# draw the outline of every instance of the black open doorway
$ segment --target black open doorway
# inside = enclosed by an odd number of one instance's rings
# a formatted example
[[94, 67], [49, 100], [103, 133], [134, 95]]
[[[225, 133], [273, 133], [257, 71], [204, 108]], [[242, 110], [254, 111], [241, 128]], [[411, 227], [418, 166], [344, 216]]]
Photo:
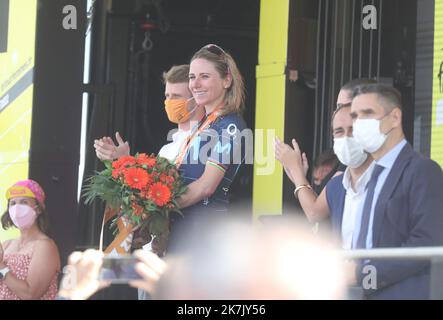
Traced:
[[[291, 0], [290, 5], [288, 48], [288, 74], [293, 70], [298, 70], [298, 79], [294, 82], [286, 81], [286, 97], [285, 136], [288, 142], [293, 136], [298, 140], [301, 147], [307, 154], [311, 168], [314, 161], [324, 150], [332, 147], [331, 117], [336, 105], [336, 100], [340, 87], [345, 83], [356, 78], [371, 78], [394, 86], [401, 92], [403, 100], [403, 126], [407, 140], [412, 144], [414, 135], [416, 42], [417, 22], [417, 0], [342, 0], [338, 1], [318, 0]], [[292, 183], [286, 178], [284, 184], [284, 206], [289, 210], [294, 207]], [[375, 12], [374, 28], [365, 27], [363, 22], [368, 13], [369, 8]]]

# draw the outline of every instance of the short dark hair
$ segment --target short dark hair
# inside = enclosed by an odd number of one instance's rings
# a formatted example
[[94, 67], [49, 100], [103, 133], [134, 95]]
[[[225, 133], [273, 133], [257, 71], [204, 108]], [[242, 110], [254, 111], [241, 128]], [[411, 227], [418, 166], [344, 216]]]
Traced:
[[328, 166], [335, 167], [338, 163], [338, 159], [333, 150], [334, 149], [328, 149], [324, 151], [323, 151], [316, 159], [314, 163], [314, 169], [315, 169], [322, 166]]
[[[47, 234], [48, 228], [48, 216], [46, 212], [40, 205], [36, 200], [36, 204], [40, 209], [41, 213], [38, 215], [37, 220], [37, 224], [41, 232]], [[8, 208], [3, 214], [1, 218], [2, 229], [6, 230], [14, 226], [15, 226], [9, 214], [9, 210]], [[9, 200], [8, 202], [8, 207], [9, 209]]]
[[357, 86], [353, 91], [352, 96], [353, 99], [358, 96], [364, 94], [376, 94], [382, 102], [383, 107], [389, 111], [397, 107], [402, 109], [402, 102], [401, 95], [399, 91], [393, 87], [388, 85], [376, 83], [377, 84], [369, 84]]
[[376, 80], [367, 78], [358, 78], [356, 79], [350, 80], [341, 87], [341, 90], [351, 91], [351, 92], [357, 87], [363, 85], [372, 84], [376, 84], [377, 82]]
[[163, 73], [163, 81], [165, 85], [167, 82], [175, 84], [178, 83], [188, 83], [189, 81], [189, 68], [190, 68], [188, 64], [183, 64], [185, 65], [179, 65], [171, 67], [169, 70]]
[[333, 122], [336, 115], [339, 111], [345, 108], [349, 108], [351, 107], [351, 103], [347, 103], [349, 104], [342, 104], [337, 107], [334, 111], [331, 118], [331, 128], [333, 128]]
[[[377, 82], [376, 80], [367, 78], [358, 78], [349, 81], [342, 86], [340, 90], [347, 91], [349, 91], [352, 99], [353, 92], [358, 86], [372, 84], [376, 84]], [[331, 118], [331, 127], [336, 114], [342, 109], [346, 107], [350, 107], [352, 103], [347, 103], [349, 104], [342, 104], [338, 105], [336, 109], [334, 111]]]

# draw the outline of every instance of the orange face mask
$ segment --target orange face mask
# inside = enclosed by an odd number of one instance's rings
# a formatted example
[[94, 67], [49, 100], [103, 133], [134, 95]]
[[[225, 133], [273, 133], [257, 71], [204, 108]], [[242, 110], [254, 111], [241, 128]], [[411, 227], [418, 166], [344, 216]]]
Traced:
[[165, 108], [169, 121], [170, 121], [177, 124], [182, 123], [188, 121], [196, 107], [191, 111], [188, 111], [187, 107], [188, 103], [192, 98], [190, 99], [166, 99], [164, 103], [165, 104]]

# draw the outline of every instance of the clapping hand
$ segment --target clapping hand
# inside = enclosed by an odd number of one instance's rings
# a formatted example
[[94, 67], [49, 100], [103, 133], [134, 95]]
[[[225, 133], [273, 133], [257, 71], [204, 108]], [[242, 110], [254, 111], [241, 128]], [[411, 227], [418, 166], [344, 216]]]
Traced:
[[117, 131], [115, 135], [118, 145], [115, 145], [114, 141], [109, 137], [104, 137], [98, 140], [94, 140], [94, 146], [96, 153], [97, 157], [101, 160], [109, 160], [111, 161], [130, 154], [130, 148], [128, 142], [123, 140]]
[[305, 177], [309, 168], [308, 160], [305, 153], [301, 153], [299, 146], [295, 139], [292, 139], [292, 143], [293, 147], [288, 145], [276, 138], [275, 143], [275, 156], [277, 160], [281, 163], [284, 168], [286, 173], [293, 183], [295, 183], [294, 178], [291, 173], [293, 170], [297, 170], [302, 173]]

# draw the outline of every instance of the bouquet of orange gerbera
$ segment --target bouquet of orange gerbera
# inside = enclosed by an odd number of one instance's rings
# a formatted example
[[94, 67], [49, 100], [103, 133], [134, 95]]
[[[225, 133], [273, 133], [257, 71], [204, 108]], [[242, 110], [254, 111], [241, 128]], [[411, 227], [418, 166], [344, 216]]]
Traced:
[[124, 156], [115, 161], [103, 161], [106, 169], [90, 177], [84, 190], [85, 203], [90, 204], [97, 198], [106, 201], [108, 205], [118, 213], [117, 218], [112, 221], [111, 228], [115, 226], [117, 219], [124, 217], [132, 225], [139, 235], [138, 239], [139, 243], [134, 243], [135, 247], [139, 247], [144, 243], [148, 243], [153, 238], [162, 243], [156, 243], [158, 253], [162, 253], [166, 247], [166, 243], [169, 232], [169, 213], [175, 211], [181, 214], [176, 199], [184, 193], [186, 189], [176, 167], [166, 159], [161, 157], [142, 153], [134, 156]]

